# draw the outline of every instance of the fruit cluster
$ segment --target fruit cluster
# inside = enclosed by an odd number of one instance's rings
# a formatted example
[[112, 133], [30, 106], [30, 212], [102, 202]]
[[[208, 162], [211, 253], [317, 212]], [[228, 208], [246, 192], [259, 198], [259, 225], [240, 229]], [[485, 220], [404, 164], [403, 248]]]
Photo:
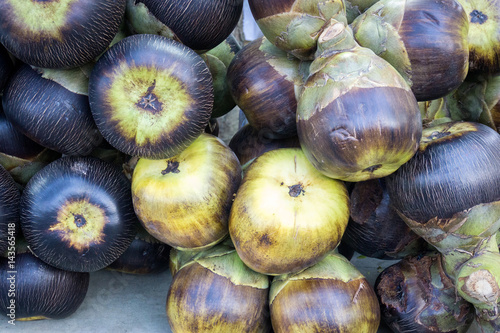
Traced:
[[[166, 303], [166, 314], [173, 332], [376, 332], [382, 319], [395, 332], [466, 332], [474, 319], [483, 332], [500, 332], [500, 107], [500, 2], [496, 0], [249, 0], [250, 12], [264, 35], [242, 46], [232, 34], [242, 13], [243, 0], [64, 0], [54, 1], [0, 0], [0, 255], [0, 309], [13, 319], [65, 318], [76, 311], [86, 296], [90, 273], [106, 268], [139, 275], [169, 269], [173, 277]], [[402, 259], [381, 273], [373, 287], [348, 260], [350, 251], [381, 259]], [[218, 118], [234, 110], [242, 110], [246, 122], [227, 143], [218, 137]]]

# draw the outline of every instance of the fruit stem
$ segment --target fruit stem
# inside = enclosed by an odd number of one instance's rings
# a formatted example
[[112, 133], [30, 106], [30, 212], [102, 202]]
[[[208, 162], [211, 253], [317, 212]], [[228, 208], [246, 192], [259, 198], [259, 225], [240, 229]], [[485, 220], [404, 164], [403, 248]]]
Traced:
[[171, 160], [167, 161], [167, 168], [161, 171], [161, 175], [165, 175], [169, 173], [180, 173], [180, 170], [178, 169], [179, 165], [179, 162], [175, 161], [169, 161]]
[[289, 195], [292, 197], [297, 197], [301, 194], [305, 193], [304, 189], [303, 188], [301, 183], [291, 186], [287, 187], [289, 188]]
[[353, 37], [351, 29], [343, 23], [338, 21], [332, 18], [328, 27], [324, 29], [318, 39], [316, 52], [315, 59], [320, 58], [325, 58], [340, 53], [351, 50], [360, 46]]

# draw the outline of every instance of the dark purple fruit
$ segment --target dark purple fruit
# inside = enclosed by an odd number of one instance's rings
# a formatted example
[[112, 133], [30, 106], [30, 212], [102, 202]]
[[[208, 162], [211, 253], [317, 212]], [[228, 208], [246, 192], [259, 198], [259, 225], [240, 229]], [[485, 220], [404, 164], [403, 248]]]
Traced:
[[456, 213], [461, 212], [483, 203], [490, 203], [500, 200], [500, 149], [500, 134], [488, 126], [479, 123], [469, 122], [450, 122], [429, 127], [424, 130], [418, 151], [408, 162], [387, 178], [387, 189], [394, 207], [403, 216], [419, 223], [426, 223], [432, 219], [449, 219]]
[[87, 94], [88, 84], [88, 77], [81, 69], [67, 70], [50, 70], [33, 68], [27, 65], [22, 65], [14, 74], [5, 89], [3, 99], [3, 106], [6, 117], [16, 129], [37, 143], [52, 150], [68, 155], [88, 155], [103, 140], [92, 117]]
[[32, 177], [23, 192], [21, 200], [21, 228], [31, 250], [39, 258], [52, 266], [66, 270], [82, 272], [95, 271], [106, 267], [118, 258], [128, 247], [136, 234], [136, 217], [133, 210], [129, 180], [122, 174], [121, 170], [108, 163], [93, 157], [73, 157], [68, 156], [59, 159], [51, 163]]
[[375, 290], [381, 306], [382, 319], [394, 332], [407, 332], [426, 333], [431, 332], [448, 333], [452, 332], [461, 333], [467, 332], [474, 318], [474, 310], [472, 305], [456, 294], [455, 286], [453, 282], [444, 271], [441, 255], [437, 254], [410, 256], [387, 268], [378, 276], [375, 285]]
[[127, 37], [114, 45], [98, 60], [90, 76], [89, 95], [91, 110], [97, 126], [105, 139], [115, 148], [129, 155], [154, 159], [168, 158], [177, 154], [187, 147], [203, 132], [209, 121], [213, 105], [213, 84], [210, 72], [204, 60], [192, 50], [180, 43], [162, 36], [141, 34]]
[[127, 20], [135, 33], [144, 34], [157, 34], [172, 38], [181, 42], [190, 48], [199, 51], [205, 51], [214, 48], [226, 39], [234, 29], [241, 15], [243, 6], [243, 0], [191, 0], [187, 1], [179, 0], [127, 0]]
[[75, 313], [85, 299], [89, 284], [90, 277], [89, 273], [73, 272], [66, 271], [50, 266], [27, 250], [17, 252], [15, 259], [15, 268], [10, 267], [8, 258], [0, 257], [0, 309], [3, 315], [7, 315], [9, 321], [15, 324], [17, 320], [22, 321], [48, 319], [60, 319], [65, 318]]
[[419, 253], [426, 248], [426, 242], [411, 230], [411, 229], [392, 207], [390, 198], [386, 188], [385, 178], [382, 178], [354, 183], [350, 196], [350, 219], [342, 239], [342, 243], [346, 243], [357, 252], [368, 257], [372, 257], [382, 259], [393, 259], [402, 258], [409, 254]]
[[125, 0], [52, 0], [34, 1], [0, 0], [0, 19], [2, 23], [0, 31], [0, 41], [12, 54], [23, 62], [35, 66], [45, 68], [64, 68], [77, 67], [92, 61], [105, 50], [117, 32], [125, 11]]
[[107, 267], [107, 269], [130, 274], [145, 274], [158, 273], [167, 270], [169, 267], [169, 263], [170, 247], [166, 244], [159, 241], [152, 236], [140, 225], [139, 221], [137, 221], [138, 231], [133, 241], [124, 253], [116, 260]]
[[10, 247], [12, 247], [15, 242], [16, 235], [19, 225], [19, 214], [20, 192], [16, 184], [10, 174], [0, 165], [0, 256]]
[[241, 165], [244, 165], [264, 153], [271, 150], [282, 148], [299, 148], [300, 144], [297, 136], [280, 139], [272, 139], [265, 137], [264, 132], [256, 130], [248, 124], [247, 124], [241, 128], [234, 134], [229, 143], [229, 147], [234, 151], [239, 160]]

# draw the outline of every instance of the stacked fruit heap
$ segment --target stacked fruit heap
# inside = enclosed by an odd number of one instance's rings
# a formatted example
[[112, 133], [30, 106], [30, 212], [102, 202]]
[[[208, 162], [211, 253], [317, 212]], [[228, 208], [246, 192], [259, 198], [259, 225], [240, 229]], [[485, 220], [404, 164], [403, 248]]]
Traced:
[[[264, 36], [241, 47], [231, 34], [242, 12], [242, 0], [197, 1], [165, 0], [64, 0], [54, 1], [0, 0], [0, 89], [2, 96], [0, 115], [0, 251], [0, 309], [7, 316], [14, 302], [16, 320], [63, 318], [76, 311], [85, 297], [91, 272], [106, 268], [134, 274], [170, 269], [174, 277], [165, 304], [169, 324], [174, 332], [376, 332], [381, 319], [395, 331], [466, 332], [474, 319], [484, 332], [500, 332], [500, 256], [497, 239], [500, 227], [500, 107], [500, 3], [496, 0], [249, 0], [251, 11]], [[381, 273], [373, 289], [346, 257], [350, 249], [370, 257], [402, 259]], [[217, 137], [217, 119], [238, 106], [249, 120], [227, 144]], [[16, 271], [16, 297], [12, 299], [9, 271]]]

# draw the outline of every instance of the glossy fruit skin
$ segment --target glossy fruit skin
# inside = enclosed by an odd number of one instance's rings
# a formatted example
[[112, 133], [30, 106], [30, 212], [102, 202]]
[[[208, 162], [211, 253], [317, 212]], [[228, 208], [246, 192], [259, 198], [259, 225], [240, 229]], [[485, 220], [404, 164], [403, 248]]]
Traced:
[[229, 234], [240, 257], [246, 265], [255, 271], [270, 275], [276, 275], [300, 271], [318, 262], [338, 245], [347, 225], [349, 213], [347, 189], [342, 182], [327, 177], [318, 172], [310, 163], [299, 148], [284, 148], [266, 152], [253, 161], [247, 168], [242, 182], [234, 199], [229, 219]]
[[96, 124], [103, 136], [112, 146], [128, 155], [153, 159], [168, 158], [182, 151], [202, 133], [209, 121], [213, 105], [213, 85], [210, 72], [203, 59], [192, 50], [180, 43], [167, 38], [155, 35], [142, 34], [126, 37], [111, 47], [97, 62], [91, 74], [89, 82], [89, 97], [91, 109]]
[[305, 82], [298, 98], [297, 111], [297, 130], [302, 149], [311, 163], [326, 176], [344, 181], [355, 182], [384, 177], [392, 173], [412, 157], [418, 146], [422, 130], [422, 122], [417, 100], [403, 77], [386, 61], [367, 48], [361, 47], [354, 40], [351, 30], [340, 23], [336, 23], [326, 28], [318, 39], [318, 48], [315, 59], [311, 62], [309, 76]]
[[0, 165], [6, 169], [20, 186], [24, 186], [34, 174], [48, 164], [61, 156], [61, 154], [44, 147], [36, 143], [17, 130], [5, 116], [0, 105]]
[[147, 6], [151, 13], [172, 30], [182, 43], [195, 50], [209, 50], [215, 47], [228, 37], [235, 27], [241, 14], [243, 6], [243, 0], [223, 0], [219, 1], [201, 0], [192, 0], [188, 1], [178, 0], [170, 0], [166, 1], [158, 0], [139, 0]]
[[[461, 6], [454, 0], [438, 1], [418, 0], [413, 1], [405, 15], [401, 28], [406, 47], [412, 64], [412, 90], [418, 100], [432, 100], [443, 96], [450, 92], [461, 84], [467, 75], [469, 62], [467, 35], [468, 27], [466, 14]], [[435, 17], [431, 16], [434, 8], [437, 13]], [[438, 23], [435, 22], [437, 16]]]
[[228, 233], [228, 219], [234, 196], [241, 182], [242, 172], [237, 157], [223, 141], [215, 136], [203, 133], [191, 145], [179, 154], [165, 160], [157, 160], [139, 159], [134, 171], [132, 179], [132, 192], [134, 209], [141, 223], [146, 230], [157, 239], [179, 250], [201, 250], [212, 246], [224, 239]]
[[[416, 1], [415, 6], [410, 6], [410, 10], [406, 13], [401, 29], [404, 35], [405, 43], [412, 65], [412, 90], [418, 100], [431, 100], [444, 96], [460, 85], [466, 77], [469, 67], [469, 61], [467, 35], [468, 28], [467, 17], [462, 7], [454, 0], [438, 1], [420, 1]], [[435, 18], [426, 19], [427, 13], [433, 13], [432, 6], [436, 6], [435, 14], [438, 19], [437, 25], [440, 29], [436, 32]], [[432, 85], [429, 81], [433, 81]]]
[[55, 151], [68, 155], [88, 155], [102, 141], [102, 137], [98, 130], [91, 113], [88, 99], [86, 95], [72, 91], [50, 79], [44, 78], [41, 72], [25, 64], [20, 67], [14, 74], [5, 89], [3, 99], [3, 106], [6, 117], [14, 126], [18, 130], [32, 140], [41, 145]]
[[0, 43], [0, 93], [1, 93], [6, 83], [9, 79], [14, 70], [14, 65], [6, 49]]
[[342, 256], [335, 254], [328, 254], [324, 259], [315, 265], [299, 273], [278, 276], [273, 279], [270, 292], [270, 309], [273, 328], [275, 333], [295, 332], [303, 332], [348, 333], [352, 332], [369, 333], [376, 333], [380, 322], [380, 308], [374, 291], [364, 276]]
[[489, 127], [480, 123], [466, 122], [449, 122], [425, 129], [419, 149], [412, 159], [387, 178], [387, 188], [395, 209], [401, 214], [419, 223], [424, 223], [434, 218], [450, 218], [456, 213], [461, 212], [481, 203], [489, 203], [500, 200], [500, 176], [498, 172], [500, 161], [500, 134]]
[[[298, 117], [297, 123], [299, 136], [302, 148], [312, 163], [327, 176], [337, 179], [354, 182], [383, 177], [393, 172], [413, 155], [416, 150], [421, 133], [421, 119], [413, 95], [401, 89], [387, 87], [366, 89], [356, 88], [332, 102], [306, 120]], [[410, 105], [404, 111], [400, 105]], [[353, 110], [349, 114], [345, 114], [343, 110]], [[307, 92], [311, 97], [313, 92]], [[300, 108], [306, 108], [305, 103]], [[316, 127], [316, 132], [311, 130]]]
[[342, 239], [342, 243], [346, 244], [352, 248], [357, 252], [368, 257], [372, 257], [380, 259], [394, 259], [406, 257], [406, 255], [418, 253], [426, 249], [427, 243], [421, 238], [413, 232], [410, 228], [391, 206], [391, 200], [387, 191], [385, 178], [381, 178], [355, 183], [350, 193], [350, 219]]
[[472, 305], [456, 294], [454, 282], [446, 275], [443, 269], [442, 259], [440, 255], [435, 253], [424, 253], [406, 257], [399, 262], [385, 269], [380, 273], [375, 283], [375, 290], [380, 303], [383, 321], [393, 330], [420, 332], [467, 332], [474, 318], [474, 310]]
[[55, 267], [70, 271], [85, 272], [96, 271], [109, 265], [125, 251], [132, 241], [136, 233], [136, 217], [133, 210], [129, 181], [115, 166], [93, 157], [72, 157], [68, 156], [56, 160], [37, 173], [28, 183], [21, 197], [21, 228], [31, 250], [42, 260]]
[[[252, 271], [245, 266], [238, 257], [234, 249], [229, 249], [216, 255], [198, 258], [186, 263], [175, 273], [167, 295], [166, 310], [170, 326], [173, 332], [263, 332], [271, 332], [272, 330], [269, 318], [268, 297], [269, 289], [269, 277]], [[218, 245], [211, 249], [217, 250]]]
[[[0, 308], [4, 315], [12, 313], [10, 308], [12, 300], [15, 300], [15, 320], [63, 319], [76, 312], [85, 299], [89, 285], [90, 273], [70, 272], [55, 268], [47, 264], [28, 251], [16, 254], [15, 263], [15, 273], [9, 273], [8, 259], [0, 256]], [[12, 281], [15, 281], [15, 296], [9, 293]], [[14, 275], [14, 280], [8, 279]]]
[[454, 0], [424, 0], [396, 1], [380, 0], [352, 23], [353, 32], [360, 45], [372, 49], [375, 53], [391, 63], [408, 82], [418, 101], [426, 101], [443, 97], [456, 88], [463, 82], [468, 72], [469, 62], [468, 39], [468, 18], [460, 3]]
[[0, 104], [0, 142], [2, 143], [0, 147], [0, 153], [21, 158], [30, 158], [34, 157], [44, 150], [44, 147], [36, 143], [18, 131], [6, 117]]
[[170, 247], [167, 245], [157, 240], [144, 230], [137, 221], [139, 231], [130, 245], [124, 253], [116, 260], [107, 267], [107, 269], [129, 274], [153, 274], [162, 272], [168, 269], [169, 265], [169, 257]]
[[0, 164], [0, 255], [9, 248], [15, 238], [17, 232], [19, 227], [19, 206], [21, 194], [18, 187], [9, 173]]
[[296, 136], [297, 130], [295, 121], [297, 108], [297, 99], [296, 94], [306, 77], [308, 62], [302, 62], [290, 56], [284, 51], [271, 44], [265, 37], [261, 37], [244, 46], [232, 60], [227, 72], [227, 83], [231, 94], [234, 100], [244, 113], [250, 125], [261, 133], [265, 137], [273, 139]]
[[106, 49], [117, 32], [125, 11], [125, 0], [74, 0], [33, 2], [10, 0], [1, 0], [0, 5], [0, 20], [3, 24], [0, 33], [0, 42], [17, 58], [23, 62], [35, 66], [45, 68], [70, 68], [80, 66], [93, 60]]
[[38, 144], [24, 135], [14, 127], [12, 123], [7, 119], [0, 103], [0, 165], [4, 167], [12, 176], [19, 185], [24, 186], [35, 173], [49, 163], [62, 156], [61, 154], [44, 147]]
[[264, 136], [263, 133], [257, 130], [247, 123], [235, 133], [229, 142], [229, 146], [235, 153], [239, 160], [241, 165], [244, 165], [266, 152], [272, 150], [282, 148], [300, 148], [300, 143], [297, 136], [281, 139], [271, 139]]

